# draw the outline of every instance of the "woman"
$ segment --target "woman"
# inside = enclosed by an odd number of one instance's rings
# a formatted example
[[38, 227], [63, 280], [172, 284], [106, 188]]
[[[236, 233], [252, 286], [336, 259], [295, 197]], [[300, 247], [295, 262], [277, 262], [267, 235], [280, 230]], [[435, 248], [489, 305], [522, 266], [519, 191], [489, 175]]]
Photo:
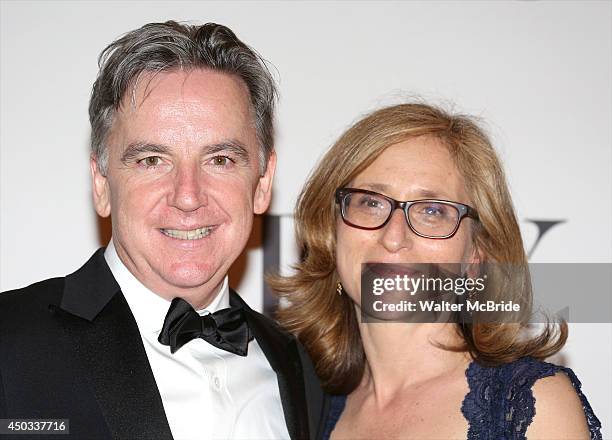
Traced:
[[[366, 323], [361, 321], [361, 263], [421, 263], [509, 263], [527, 268], [525, 252], [502, 167], [485, 133], [468, 117], [449, 114], [426, 104], [403, 104], [376, 111], [350, 127], [323, 158], [300, 195], [296, 212], [297, 238], [303, 254], [294, 276], [272, 278], [272, 286], [292, 304], [278, 314], [282, 324], [297, 335], [310, 353], [326, 390], [335, 395], [324, 438], [444, 438], [496, 439], [543, 438], [601, 438], [600, 425], [571, 370], [541, 361], [561, 349], [567, 337], [567, 325], [546, 326], [540, 335], [525, 335], [523, 324], [501, 323]], [[437, 214], [440, 202], [447, 211], [455, 214], [442, 229], [430, 230], [418, 218], [418, 213]], [[364, 200], [369, 208], [375, 207], [376, 214], [355, 215], [356, 200]], [[422, 204], [397, 202], [436, 199], [434, 209]]]

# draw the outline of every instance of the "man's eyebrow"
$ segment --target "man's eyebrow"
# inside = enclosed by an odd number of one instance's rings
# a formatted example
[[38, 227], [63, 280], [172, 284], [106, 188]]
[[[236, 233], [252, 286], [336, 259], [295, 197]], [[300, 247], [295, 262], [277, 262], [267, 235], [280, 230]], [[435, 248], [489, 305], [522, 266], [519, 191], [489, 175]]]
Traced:
[[124, 163], [130, 162], [141, 155], [145, 153], [150, 153], [165, 154], [169, 151], [167, 147], [163, 145], [155, 144], [144, 142], [135, 142], [128, 145], [121, 157], [121, 161]]
[[210, 155], [214, 154], [223, 153], [229, 153], [235, 155], [242, 162], [247, 165], [250, 163], [250, 156], [248, 150], [241, 142], [234, 140], [229, 140], [205, 146], [204, 149], [205, 153]]
[[[241, 142], [234, 140], [229, 140], [203, 146], [202, 149], [204, 154], [211, 155], [222, 153], [231, 154], [237, 157], [238, 160], [246, 165], [250, 164], [250, 156], [247, 148]], [[170, 154], [170, 148], [164, 145], [145, 142], [133, 142], [127, 146], [120, 159], [124, 164], [130, 162], [144, 154], [148, 154], [152, 153], [159, 154]]]

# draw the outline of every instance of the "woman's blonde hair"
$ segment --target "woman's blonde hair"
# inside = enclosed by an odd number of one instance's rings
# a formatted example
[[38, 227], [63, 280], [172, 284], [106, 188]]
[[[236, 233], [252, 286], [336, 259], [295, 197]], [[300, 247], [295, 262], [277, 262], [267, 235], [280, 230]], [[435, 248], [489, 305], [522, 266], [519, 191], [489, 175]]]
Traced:
[[[294, 275], [286, 277], [269, 276], [268, 280], [273, 289], [289, 300], [291, 305], [277, 312], [280, 323], [299, 338], [310, 354], [324, 386], [329, 393], [347, 394], [355, 388], [362, 378], [365, 362], [354, 305], [347, 295], [336, 295], [336, 288], [339, 278], [336, 269], [336, 228], [338, 216], [334, 195], [337, 188], [345, 186], [367, 167], [387, 148], [413, 137], [430, 136], [440, 140], [448, 149], [465, 182], [467, 194], [471, 204], [479, 214], [479, 221], [472, 222], [472, 236], [475, 245], [486, 262], [510, 263], [527, 268], [527, 258], [502, 166], [487, 136], [469, 116], [451, 114], [439, 108], [423, 103], [409, 103], [384, 108], [373, 112], [350, 127], [325, 155], [309, 178], [299, 197], [295, 214], [297, 241], [302, 256]], [[474, 360], [491, 365], [510, 362], [524, 356], [544, 358], [558, 351], [567, 339], [567, 327], [565, 322], [558, 326], [547, 325], [539, 335], [528, 338], [523, 337], [524, 324], [510, 323], [456, 325], [465, 344], [449, 349], [469, 352]]]

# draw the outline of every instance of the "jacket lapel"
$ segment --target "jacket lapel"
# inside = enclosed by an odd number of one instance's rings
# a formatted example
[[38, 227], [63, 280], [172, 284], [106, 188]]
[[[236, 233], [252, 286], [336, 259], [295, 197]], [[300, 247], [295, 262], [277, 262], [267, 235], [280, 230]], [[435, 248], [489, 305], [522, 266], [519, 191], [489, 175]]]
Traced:
[[276, 373], [284, 415], [289, 434], [292, 439], [310, 439], [309, 431], [308, 412], [302, 366], [296, 340], [290, 335], [281, 329], [267, 318], [251, 309], [234, 291], [230, 289], [230, 305], [234, 307], [241, 307], [245, 310], [249, 327], [271, 366]]
[[84, 375], [88, 376], [99, 406], [114, 439], [173, 439], [163, 407], [162, 401], [136, 324], [128, 305], [104, 259], [104, 249], [99, 249], [83, 267], [66, 278], [62, 300], [55, 312], [72, 342]]

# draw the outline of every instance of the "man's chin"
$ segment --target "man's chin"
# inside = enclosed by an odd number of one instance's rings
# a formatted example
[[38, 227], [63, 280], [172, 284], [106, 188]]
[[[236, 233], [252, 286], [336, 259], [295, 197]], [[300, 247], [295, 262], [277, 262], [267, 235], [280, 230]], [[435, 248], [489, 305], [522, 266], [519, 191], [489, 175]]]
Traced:
[[191, 273], [187, 274], [167, 274], [164, 278], [165, 283], [171, 288], [179, 290], [197, 290], [201, 289], [214, 288], [218, 283], [222, 282], [223, 278], [216, 283], [208, 273], [204, 274], [196, 274]]
[[172, 274], [165, 274], [156, 284], [148, 287], [154, 292], [169, 301], [177, 297], [182, 298], [191, 303], [194, 307], [208, 304], [218, 292], [223, 282], [223, 277], [219, 280], [204, 276], [179, 276]]

